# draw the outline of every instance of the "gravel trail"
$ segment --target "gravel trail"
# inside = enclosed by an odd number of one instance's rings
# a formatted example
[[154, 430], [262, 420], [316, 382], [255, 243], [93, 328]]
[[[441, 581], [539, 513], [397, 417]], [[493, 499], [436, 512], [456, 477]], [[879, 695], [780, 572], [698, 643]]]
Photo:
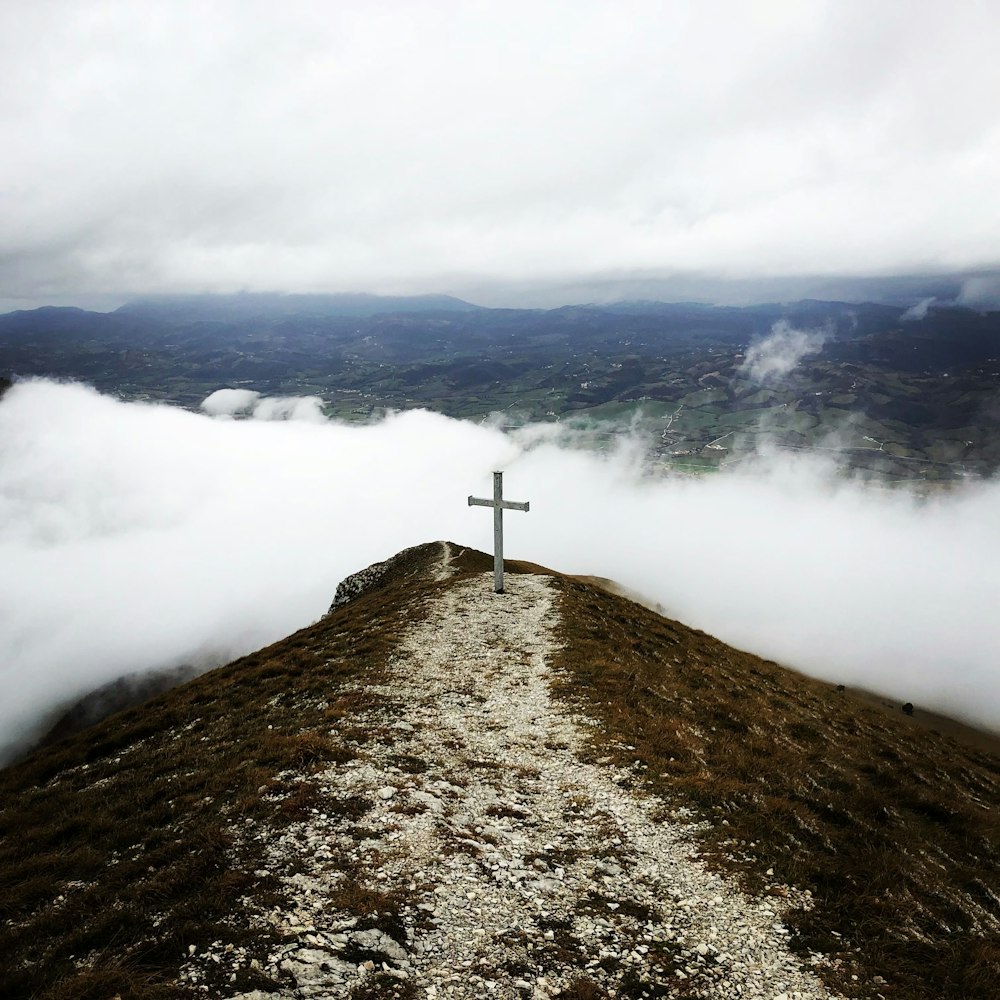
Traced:
[[[674, 996], [782, 1000], [829, 1000], [834, 996], [787, 946], [780, 911], [811, 902], [788, 889], [784, 897], [750, 898], [699, 862], [690, 821], [652, 816], [657, 807], [622, 787], [629, 774], [606, 764], [589, 765], [579, 759], [589, 724], [549, 696], [548, 680], [557, 610], [547, 577], [507, 574], [505, 595], [494, 595], [490, 573], [444, 587], [428, 615], [401, 638], [391, 683], [374, 690], [382, 706], [363, 720], [392, 736], [364, 746], [364, 757], [317, 776], [328, 795], [372, 797], [374, 806], [353, 822], [320, 814], [276, 837], [269, 846], [276, 872], [294, 855], [294, 873], [282, 876], [296, 905], [266, 917], [293, 940], [271, 956], [273, 969], [293, 977], [295, 986], [280, 994], [243, 994], [244, 1000], [348, 996], [379, 981], [382, 996], [420, 997], [556, 998], [583, 977], [612, 997]], [[405, 899], [398, 927], [358, 929], [358, 920], [330, 907], [327, 896], [346, 877], [327, 863], [345, 855], [370, 888]]]

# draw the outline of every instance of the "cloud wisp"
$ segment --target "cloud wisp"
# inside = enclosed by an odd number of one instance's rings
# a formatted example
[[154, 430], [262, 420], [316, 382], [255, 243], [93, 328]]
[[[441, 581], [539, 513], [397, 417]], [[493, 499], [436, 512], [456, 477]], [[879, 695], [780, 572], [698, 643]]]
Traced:
[[813, 330], [801, 330], [794, 327], [786, 320], [779, 320], [773, 324], [769, 335], [749, 346], [741, 368], [753, 381], [764, 382], [783, 379], [808, 355], [819, 353], [831, 333], [831, 329]]
[[992, 274], [967, 279], [963, 284], [961, 291], [957, 299], [957, 304], [981, 311], [1000, 309], [1000, 276]]
[[0, 671], [0, 745], [7, 753], [62, 702], [130, 671], [184, 664], [208, 666], [264, 645], [320, 617], [343, 576], [412, 544], [443, 538], [489, 550], [492, 524], [464, 498], [489, 488], [491, 470], [505, 469], [511, 494], [531, 501], [531, 513], [509, 526], [508, 553], [570, 572], [609, 576], [661, 603], [669, 614], [735, 644], [837, 682], [862, 685], [1000, 729], [1000, 679], [994, 666], [1000, 635], [994, 597], [1000, 590], [1000, 483], [979, 484], [928, 501], [844, 481], [816, 459], [784, 459], [698, 479], [649, 479], [633, 447], [603, 456], [574, 447], [551, 431], [514, 434], [421, 411], [397, 414], [369, 427], [295, 420], [220, 419], [159, 405], [121, 403], [81, 386], [19, 382], [0, 403], [0, 639], [6, 652]]
[[925, 319], [931, 305], [935, 300], [935, 296], [930, 296], [922, 299], [904, 311], [900, 317], [900, 322], [917, 322]]

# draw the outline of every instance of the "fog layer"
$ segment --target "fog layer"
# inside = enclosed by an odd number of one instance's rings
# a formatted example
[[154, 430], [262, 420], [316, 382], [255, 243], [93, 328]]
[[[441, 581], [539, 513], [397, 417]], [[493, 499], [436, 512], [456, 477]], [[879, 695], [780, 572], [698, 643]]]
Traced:
[[689, 480], [646, 477], [634, 443], [607, 457], [575, 448], [552, 426], [513, 434], [420, 411], [395, 415], [372, 427], [316, 422], [315, 408], [280, 407], [287, 420], [232, 419], [110, 399], [84, 387], [38, 381], [17, 384], [0, 403], [0, 634], [0, 757], [60, 703], [128, 671], [184, 663], [211, 665], [275, 640], [323, 615], [341, 578], [408, 545], [443, 538], [490, 550], [492, 517], [466, 504], [468, 494], [489, 495], [493, 469], [504, 469], [508, 497], [531, 501], [531, 512], [507, 515], [506, 552], [569, 572], [609, 576], [661, 603], [669, 614], [735, 644], [838, 682], [863, 685], [1000, 730], [1000, 616], [1000, 484], [978, 484], [927, 501], [838, 479], [830, 467], [812, 459], [762, 460], [731, 472]]

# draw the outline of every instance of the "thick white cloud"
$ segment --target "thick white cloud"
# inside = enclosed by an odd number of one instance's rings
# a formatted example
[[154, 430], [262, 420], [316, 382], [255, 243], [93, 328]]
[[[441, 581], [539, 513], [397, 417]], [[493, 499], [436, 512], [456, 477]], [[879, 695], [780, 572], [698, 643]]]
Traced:
[[901, 0], [748, 4], [734, 0], [662, 3], [403, 2], [331, 4], [317, 0], [186, 2], [182, 0], [13, 0], [0, 6], [0, 176], [4, 224], [0, 233], [0, 300], [179, 290], [291, 289], [459, 290], [488, 283], [690, 271], [732, 276], [962, 269], [999, 263], [994, 220], [1000, 213], [1000, 63], [995, 56], [1000, 7], [984, 0], [939, 4]]
[[775, 462], [699, 479], [644, 478], [634, 447], [606, 457], [568, 446], [551, 427], [515, 435], [425, 412], [407, 412], [373, 426], [219, 419], [162, 406], [120, 403], [82, 387], [36, 382], [16, 384], [0, 404], [0, 641], [0, 747], [20, 738], [54, 705], [127, 671], [179, 663], [212, 663], [258, 647], [316, 619], [325, 611], [341, 577], [408, 545], [445, 537], [489, 550], [493, 523], [483, 510], [466, 506], [467, 495], [491, 490], [491, 470], [505, 468], [507, 495], [532, 502], [530, 514], [510, 513], [506, 530], [508, 556], [542, 562], [562, 571], [609, 576], [662, 603], [668, 613], [721, 638], [836, 681], [867, 686], [1000, 729], [1000, 617], [1000, 483], [974, 485], [924, 501], [840, 479], [816, 461]]
[[201, 402], [201, 409], [213, 416], [235, 416], [250, 413], [260, 398], [260, 393], [254, 390], [226, 388], [222, 388], [212, 393]]
[[270, 420], [298, 420], [316, 423], [325, 423], [325, 418], [322, 412], [322, 400], [318, 397], [310, 396], [308, 397], [286, 397], [266, 398], [262, 399], [254, 406], [252, 415], [255, 419]]
[[224, 388], [212, 393], [201, 402], [201, 409], [209, 415], [219, 417], [232, 417], [248, 415], [261, 420], [303, 420], [315, 423], [326, 422], [322, 410], [322, 400], [317, 396], [294, 397], [271, 397], [261, 398], [261, 394], [255, 390]]

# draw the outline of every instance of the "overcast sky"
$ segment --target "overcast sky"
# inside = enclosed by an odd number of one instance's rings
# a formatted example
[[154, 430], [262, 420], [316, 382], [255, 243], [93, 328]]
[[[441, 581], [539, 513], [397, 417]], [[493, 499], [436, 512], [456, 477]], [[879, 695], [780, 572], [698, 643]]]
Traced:
[[338, 2], [5, 0], [0, 9], [0, 304], [90, 300], [154, 291], [443, 291], [516, 296], [516, 289], [688, 272], [740, 278], [794, 274], [874, 274], [961, 271], [1000, 264], [1000, 5], [993, 0], [907, 0], [628, 2]]

